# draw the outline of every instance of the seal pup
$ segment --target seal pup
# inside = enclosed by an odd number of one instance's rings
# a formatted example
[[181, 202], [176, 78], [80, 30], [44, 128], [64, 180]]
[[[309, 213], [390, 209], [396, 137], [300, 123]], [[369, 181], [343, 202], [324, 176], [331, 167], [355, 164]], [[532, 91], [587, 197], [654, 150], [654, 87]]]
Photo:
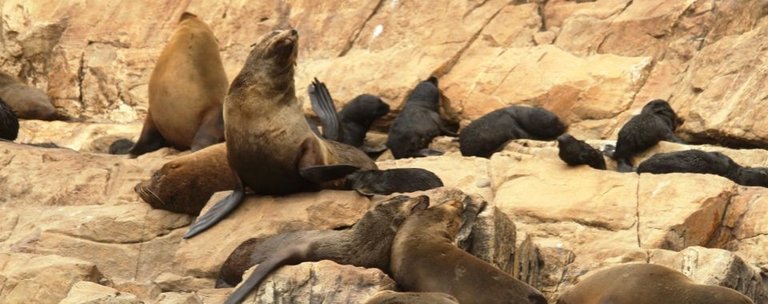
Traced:
[[678, 117], [666, 100], [657, 99], [650, 102], [643, 107], [640, 114], [633, 117], [620, 129], [614, 152], [609, 155], [617, 161], [618, 171], [623, 172], [632, 172], [633, 166], [631, 158], [636, 154], [641, 152], [657, 144], [660, 140], [683, 143], [674, 133], [677, 128], [685, 121], [682, 118]]
[[249, 277], [226, 300], [226, 304], [239, 303], [265, 279], [272, 272], [283, 265], [294, 265], [308, 261], [331, 260], [337, 263], [369, 268], [376, 268], [386, 271], [389, 267], [390, 249], [397, 230], [407, 217], [414, 212], [428, 208], [429, 198], [425, 196], [412, 197], [397, 196], [376, 205], [366, 212], [360, 220], [350, 228], [345, 230], [316, 230], [292, 232], [273, 236], [258, 242], [244, 242], [228, 257], [220, 271], [220, 280], [234, 286], [244, 271], [256, 264], [258, 265]]
[[233, 81], [224, 102], [224, 113], [227, 155], [228, 162], [236, 177], [236, 186], [231, 194], [216, 204], [192, 225], [184, 238], [189, 238], [207, 229], [219, 221], [238, 206], [243, 199], [245, 186], [257, 194], [280, 195], [331, 188], [340, 189], [343, 185], [343, 177], [359, 169], [377, 169], [375, 163], [363, 152], [353, 147], [333, 141], [323, 140], [310, 130], [295, 94], [294, 73], [298, 49], [298, 32], [292, 29], [274, 31], [265, 35], [253, 47], [242, 69]]
[[743, 167], [734, 161], [729, 157], [719, 152], [708, 152], [695, 149], [689, 150], [666, 153], [659, 153], [652, 156], [640, 164], [637, 168], [637, 173], [650, 173], [654, 174], [677, 173], [689, 173], [712, 174], [721, 176], [729, 179], [741, 185], [748, 186], [757, 186], [768, 187], [768, 168], [759, 168]]
[[23, 83], [16, 78], [4, 72], [0, 71], [0, 97], [15, 113], [18, 118], [27, 119], [52, 120], [64, 118], [58, 114], [55, 108], [52, 104], [49, 97], [41, 90], [27, 85]]
[[453, 199], [445, 203], [425, 210], [416, 211], [406, 219], [397, 233], [392, 244], [390, 271], [398, 285], [407, 291], [430, 292], [442, 292], [453, 296], [461, 303], [482, 303], [547, 304], [545, 297], [536, 289], [455, 246], [453, 242], [460, 229], [463, 205], [460, 201]]
[[0, 139], [4, 139], [9, 141], [13, 141], [17, 138], [19, 129], [19, 121], [13, 109], [10, 107], [0, 98]]
[[630, 263], [610, 267], [596, 272], [565, 291], [555, 303], [560, 304], [601, 304], [605, 303], [618, 304], [656, 304], [663, 303], [686, 304], [755, 304], [751, 299], [732, 289], [720, 286], [697, 284], [680, 272], [661, 265], [641, 263]]
[[421, 81], [406, 99], [405, 106], [393, 122], [389, 130], [386, 146], [390, 149], [395, 159], [411, 157], [419, 157], [442, 154], [441, 152], [427, 149], [434, 137], [441, 135], [457, 136], [457, 134], [447, 129], [439, 114], [440, 102], [440, 93], [438, 87], [438, 79], [431, 75], [427, 80]]
[[139, 139], [129, 152], [132, 158], [165, 146], [171, 146], [180, 150], [190, 149], [195, 151], [224, 140], [222, 109], [222, 102], [227, 91], [228, 82], [219, 52], [217, 41], [208, 25], [193, 14], [185, 12], [180, 18], [178, 27], [160, 54], [149, 81], [149, 109]]
[[587, 165], [595, 169], [606, 170], [606, 164], [602, 153], [585, 142], [577, 139], [569, 134], [565, 133], [557, 138], [559, 152], [558, 153], [559, 158], [570, 166]]
[[494, 153], [504, 148], [505, 144], [510, 140], [517, 139], [552, 140], [565, 132], [566, 127], [555, 114], [541, 107], [511, 106], [495, 110], [473, 121], [459, 132], [460, 153], [465, 156], [476, 156], [488, 158]]
[[444, 186], [442, 180], [434, 173], [425, 169], [417, 168], [396, 168], [385, 170], [361, 170], [353, 173], [345, 177], [345, 183], [348, 189], [353, 189], [364, 196], [373, 196], [374, 194], [387, 195], [397, 192], [410, 192], [433, 189]]
[[364, 302], [364, 304], [459, 304], [458, 300], [452, 296], [444, 293], [434, 292], [398, 292], [390, 290], [384, 290], [375, 294]]
[[356, 97], [345, 105], [340, 112], [337, 113], [329, 92], [325, 84], [316, 79], [309, 85], [308, 90], [313, 110], [318, 116], [323, 126], [323, 138], [336, 141], [350, 145], [359, 148], [369, 154], [381, 153], [387, 147], [376, 147], [376, 148], [364, 146], [364, 140], [368, 131], [375, 120], [387, 114], [390, 110], [389, 106], [376, 96], [368, 94], [363, 94]]
[[229, 167], [226, 157], [226, 147], [224, 143], [219, 143], [189, 154], [178, 157], [166, 163], [158, 170], [154, 172], [150, 178], [139, 183], [134, 187], [134, 191], [146, 202], [154, 208], [167, 210], [172, 212], [189, 214], [194, 216], [198, 215], [211, 196], [216, 192], [233, 189], [236, 185], [235, 177]]

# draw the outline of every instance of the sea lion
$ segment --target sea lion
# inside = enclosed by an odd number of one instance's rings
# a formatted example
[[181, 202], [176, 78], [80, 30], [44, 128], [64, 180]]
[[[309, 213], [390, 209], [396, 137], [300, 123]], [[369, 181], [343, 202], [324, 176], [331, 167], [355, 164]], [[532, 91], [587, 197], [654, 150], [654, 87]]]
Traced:
[[664, 266], [644, 263], [630, 263], [610, 267], [589, 275], [574, 286], [562, 293], [556, 304], [601, 304], [605, 303], [618, 304], [658, 304], [663, 303], [686, 304], [753, 304], [752, 300], [732, 289], [720, 286], [697, 284], [680, 272]]
[[0, 97], [15, 113], [18, 118], [26, 119], [53, 120], [64, 117], [58, 114], [55, 108], [51, 103], [50, 98], [41, 90], [27, 85], [23, 83], [16, 78], [4, 72], [0, 71]]
[[224, 143], [219, 143], [200, 150], [174, 159], [165, 164], [148, 179], [137, 184], [134, 189], [142, 199], [154, 208], [197, 216], [213, 193], [226, 190], [233, 189], [236, 185], [235, 177], [229, 167], [226, 157], [226, 147]]
[[460, 153], [465, 156], [476, 156], [488, 158], [494, 153], [504, 148], [505, 144], [510, 140], [517, 139], [551, 140], [564, 133], [567, 128], [555, 114], [541, 107], [511, 106], [495, 110], [473, 121], [459, 132]]
[[353, 189], [366, 196], [373, 196], [374, 194], [387, 195], [397, 192], [410, 192], [433, 189], [444, 186], [442, 180], [432, 172], [421, 168], [395, 168], [397, 169], [379, 170], [361, 170], [353, 173], [345, 177], [346, 188]]
[[369, 268], [376, 268], [386, 271], [389, 267], [390, 250], [392, 241], [398, 228], [411, 213], [428, 208], [429, 199], [426, 195], [412, 198], [405, 196], [398, 196], [375, 205], [351, 228], [344, 230], [318, 230], [293, 232], [277, 235], [258, 241], [247, 241], [239, 246], [227, 259], [221, 269], [218, 282], [236, 286], [243, 272], [254, 265], [259, 264], [249, 277], [229, 297], [225, 303], [239, 303], [265, 279], [274, 270], [285, 265], [293, 265], [308, 261], [331, 260], [337, 263]]
[[430, 292], [442, 292], [453, 296], [461, 303], [484, 303], [547, 304], [545, 297], [536, 289], [455, 246], [453, 241], [460, 229], [463, 206], [459, 200], [450, 200], [444, 204], [424, 210], [416, 211], [406, 219], [397, 233], [392, 245], [390, 271], [398, 285], [407, 291]]
[[386, 146], [391, 150], [394, 158], [420, 157], [429, 155], [442, 154], [438, 151], [429, 150], [428, 147], [434, 137], [441, 135], [458, 136], [455, 132], [447, 129], [439, 114], [440, 102], [440, 93], [438, 87], [438, 81], [436, 77], [432, 76], [425, 80], [420, 82], [407, 98], [403, 109], [393, 122], [389, 130]]
[[557, 138], [559, 152], [558, 153], [559, 158], [570, 166], [587, 165], [595, 169], [606, 170], [606, 165], [605, 160], [601, 152], [585, 142], [577, 139], [569, 134], [565, 133]]
[[245, 186], [257, 194], [278, 195], [332, 188], [338, 189], [343, 187], [343, 177], [359, 169], [377, 169], [376, 164], [362, 151], [345, 144], [321, 139], [310, 130], [295, 94], [294, 72], [298, 49], [298, 32], [292, 29], [274, 31], [264, 36], [255, 44], [242, 69], [233, 81], [224, 102], [224, 112], [227, 158], [231, 168], [235, 173], [237, 184], [232, 194], [220, 201], [194, 223], [184, 237], [189, 238], [207, 229], [222, 219], [242, 202]]
[[139, 138], [129, 153], [132, 158], [168, 145], [181, 150], [191, 149], [195, 151], [224, 140], [222, 109], [222, 102], [227, 90], [228, 82], [219, 52], [217, 41], [209, 27], [195, 15], [184, 12], [180, 18], [178, 27], [162, 51], [151, 75], [148, 86], [149, 96], [149, 109]]
[[768, 168], [759, 168], [743, 167], [734, 161], [729, 157], [719, 152], [708, 152], [695, 149], [689, 150], [666, 153], [659, 153], [654, 155], [643, 162], [637, 168], [637, 173], [651, 173], [655, 174], [674, 173], [690, 173], [713, 174], [728, 178], [741, 185], [750, 186], [757, 186], [768, 187]]
[[13, 141], [17, 138], [19, 129], [19, 121], [13, 109], [6, 104], [0, 97], [0, 139], [4, 139], [9, 141]]
[[631, 172], [633, 168], [631, 157], [655, 145], [662, 140], [673, 142], [683, 142], [673, 132], [685, 121], [677, 116], [667, 101], [657, 99], [650, 102], [644, 106], [640, 114], [633, 117], [620, 129], [614, 152], [610, 156], [617, 161], [618, 171], [623, 172]]
[[367, 300], [364, 304], [459, 304], [458, 300], [452, 296], [444, 293], [434, 292], [399, 292], [388, 290], [384, 290], [375, 294]]

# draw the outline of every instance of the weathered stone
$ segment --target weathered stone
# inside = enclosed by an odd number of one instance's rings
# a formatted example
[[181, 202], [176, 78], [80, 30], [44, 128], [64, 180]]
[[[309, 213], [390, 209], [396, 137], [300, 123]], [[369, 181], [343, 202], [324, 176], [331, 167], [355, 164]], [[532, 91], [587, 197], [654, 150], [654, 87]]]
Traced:
[[160, 304], [201, 304], [204, 302], [200, 298], [193, 294], [173, 292], [167, 292], [160, 295], [155, 303]]
[[0, 291], [0, 303], [57, 303], [66, 297], [72, 286], [81, 281], [102, 282], [107, 282], [93, 263], [74, 258], [52, 255], [40, 255], [13, 253], [0, 253]]
[[180, 292], [191, 292], [202, 289], [209, 288], [211, 283], [211, 280], [197, 278], [189, 276], [184, 277], [171, 273], [165, 272], [156, 277], [154, 280], [163, 291]]
[[135, 296], [129, 293], [122, 293], [113, 288], [86, 281], [82, 281], [73, 285], [66, 297], [58, 304], [137, 304], [144, 303]]

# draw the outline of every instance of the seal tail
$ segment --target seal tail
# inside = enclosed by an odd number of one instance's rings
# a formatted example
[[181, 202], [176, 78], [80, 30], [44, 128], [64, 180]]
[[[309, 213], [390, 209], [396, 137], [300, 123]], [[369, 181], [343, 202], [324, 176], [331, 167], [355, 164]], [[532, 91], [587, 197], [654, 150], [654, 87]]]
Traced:
[[342, 141], [341, 126], [335, 106], [328, 90], [324, 83], [315, 78], [308, 88], [308, 92], [313, 110], [318, 116], [321, 122], [323, 129], [323, 137], [329, 140], [338, 141]]
[[284, 265], [293, 265], [299, 262], [308, 261], [310, 260], [301, 260], [302, 255], [300, 250], [295, 248], [286, 255], [283, 255], [276, 258], [268, 259], [256, 266], [256, 268], [246, 280], [226, 299], [225, 304], [237, 304], [242, 302], [253, 290], [257, 288], [262, 281], [272, 272], [276, 269]]
[[240, 184], [233, 192], [223, 199], [215, 204], [207, 213], [199, 217], [195, 223], [191, 226], [188, 231], [183, 237], [184, 239], [188, 239], [204, 231], [213, 226], [224, 218], [240, 204], [244, 197], [244, 190], [241, 184]]

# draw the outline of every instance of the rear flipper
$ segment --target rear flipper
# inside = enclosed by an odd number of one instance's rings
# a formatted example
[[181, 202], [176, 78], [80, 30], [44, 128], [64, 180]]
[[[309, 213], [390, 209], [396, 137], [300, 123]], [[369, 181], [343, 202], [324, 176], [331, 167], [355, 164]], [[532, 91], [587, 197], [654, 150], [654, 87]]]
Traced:
[[617, 171], [625, 173], [632, 172], [634, 171], [633, 165], [630, 159], [626, 158], [621, 158], [623, 159], [617, 159]]
[[222, 107], [217, 107], [217, 108], [209, 110], [204, 117], [203, 120], [194, 137], [190, 149], [193, 152], [224, 141], [224, 125]]
[[124, 139], [119, 139], [114, 141], [109, 147], [109, 154], [117, 155], [128, 154], [130, 149], [136, 144], [132, 141], [128, 139], [122, 138]]
[[285, 255], [281, 253], [275, 253], [274, 258], [270, 258], [259, 264], [247, 279], [226, 299], [225, 304], [237, 304], [242, 302], [252, 291], [256, 289], [259, 285], [271, 272], [280, 267], [286, 265], [294, 265], [306, 261], [310, 261], [303, 256], [298, 248], [295, 248]]
[[315, 184], [320, 184], [342, 178], [360, 169], [360, 167], [349, 165], [336, 164], [338, 165], [321, 165], [304, 167], [299, 169], [299, 173], [302, 177]]
[[165, 140], [161, 133], [157, 129], [153, 121], [150, 113], [148, 113], [143, 126], [140, 136], [135, 145], [129, 150], [129, 158], [135, 158], [143, 154], [157, 150], [165, 146], [166, 145]]
[[417, 155], [424, 157], [431, 156], [440, 156], [444, 154], [444, 152], [442, 151], [437, 150], [429, 148], [424, 148], [426, 149], [422, 149], [417, 152]]
[[195, 223], [191, 225], [189, 230], [183, 237], [184, 239], [188, 239], [204, 231], [213, 226], [224, 218], [242, 202], [245, 193], [241, 181], [236, 177], [238, 185], [232, 193], [217, 203], [203, 215], [199, 217]]
[[323, 136], [325, 139], [342, 142], [342, 130], [338, 115], [329, 92], [326, 86], [315, 78], [308, 88], [308, 92], [310, 99], [313, 111], [317, 114], [323, 128]]

